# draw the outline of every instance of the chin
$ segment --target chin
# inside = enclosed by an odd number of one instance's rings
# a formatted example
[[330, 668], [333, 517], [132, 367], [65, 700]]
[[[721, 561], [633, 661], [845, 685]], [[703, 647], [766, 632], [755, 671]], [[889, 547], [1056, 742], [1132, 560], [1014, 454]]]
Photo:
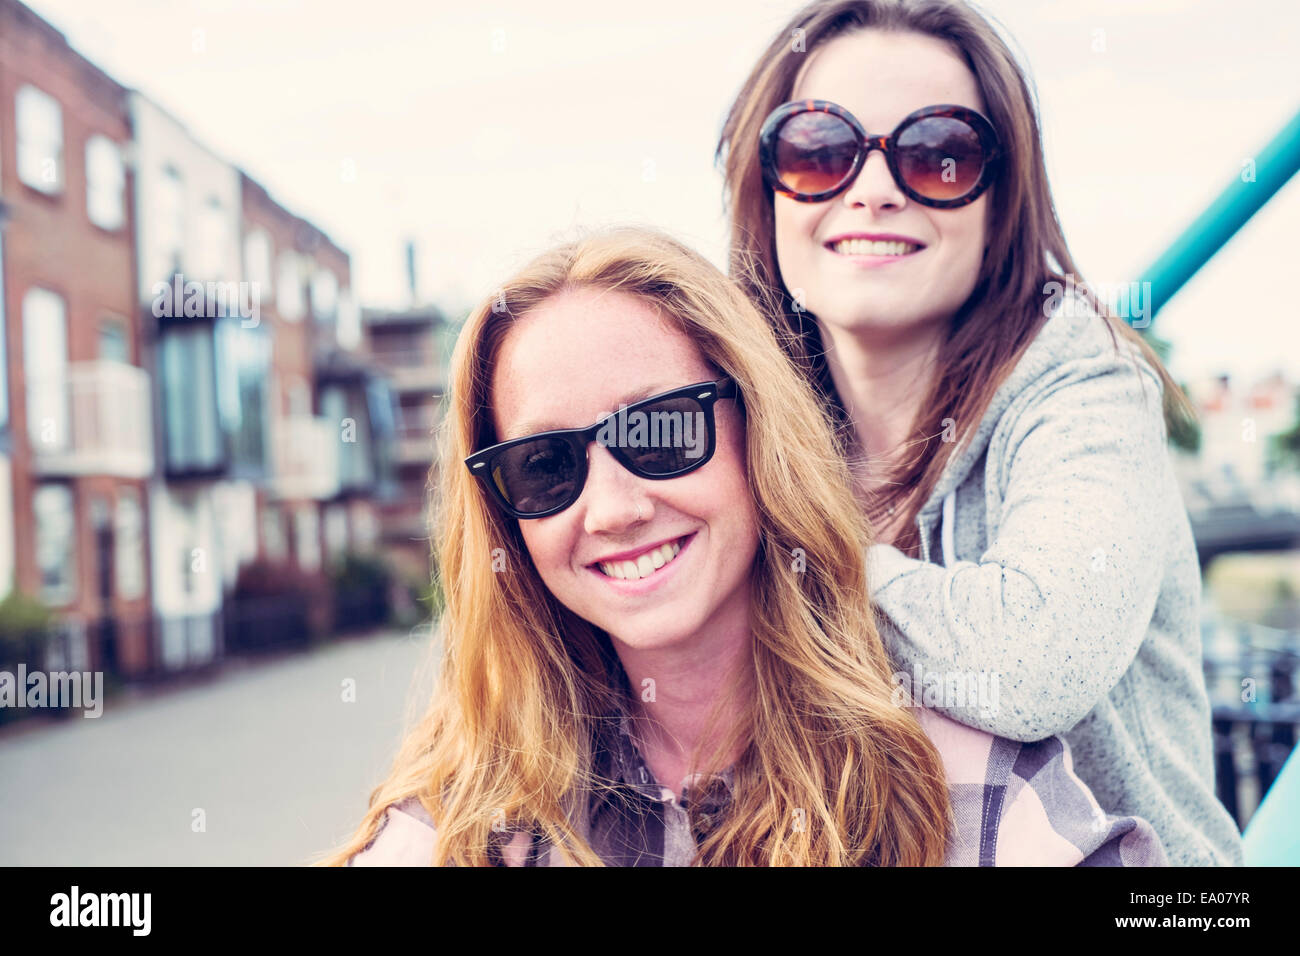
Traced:
[[686, 638], [688, 631], [682, 628], [679, 619], [671, 623], [648, 620], [629, 627], [626, 621], [615, 622], [617, 629], [606, 629], [615, 646], [621, 645], [638, 650], [646, 650], [670, 647]]
[[859, 302], [848, 302], [822, 312], [813, 311], [821, 323], [836, 328], [856, 332], [878, 332], [893, 329], [904, 329], [915, 322], [915, 317], [901, 310], [891, 309], [889, 303], [879, 298], [872, 298]]

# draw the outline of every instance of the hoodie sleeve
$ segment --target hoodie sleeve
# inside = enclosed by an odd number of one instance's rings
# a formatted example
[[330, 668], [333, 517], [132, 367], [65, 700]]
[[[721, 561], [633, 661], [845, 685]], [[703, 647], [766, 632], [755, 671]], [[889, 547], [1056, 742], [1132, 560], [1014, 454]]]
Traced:
[[977, 709], [935, 702], [936, 708], [963, 723], [1014, 740], [1033, 741], [1068, 732], [1114, 687], [1132, 663], [1151, 623], [1176, 518], [1172, 508], [1183, 508], [1168, 458], [1159, 379], [1144, 361], [1141, 375], [1127, 356], [1113, 353], [1060, 364], [1025, 390], [1007, 410], [989, 446], [989, 481], [997, 481], [1001, 507], [989, 514], [988, 547], [977, 561], [956, 561], [950, 568], [912, 559], [889, 545], [872, 545], [869, 554], [870, 579], [883, 639], [897, 664], [940, 681], [981, 672], [997, 691]]

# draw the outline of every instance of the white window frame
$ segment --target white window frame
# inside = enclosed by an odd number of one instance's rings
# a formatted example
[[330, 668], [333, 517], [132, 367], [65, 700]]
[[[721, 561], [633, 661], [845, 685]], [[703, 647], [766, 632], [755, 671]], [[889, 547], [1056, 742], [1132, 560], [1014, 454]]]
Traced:
[[273, 267], [273, 243], [265, 229], [255, 228], [246, 234], [244, 241], [244, 278], [255, 285], [257, 301], [267, 301], [274, 294]]
[[302, 319], [306, 310], [306, 305], [298, 255], [294, 250], [286, 249], [281, 251], [277, 260], [276, 291], [276, 309], [280, 317], [288, 321], [298, 322]]
[[305, 571], [314, 572], [321, 568], [321, 542], [320, 519], [315, 504], [301, 504], [294, 512], [294, 543], [295, 557], [299, 568]]
[[[53, 606], [62, 606], [73, 602], [77, 593], [77, 536], [75, 499], [71, 487], [60, 484], [40, 484], [34, 489], [32, 502], [36, 548], [36, 564], [41, 577], [40, 596], [43, 601]], [[57, 545], [60, 549], [60, 561], [63, 580], [53, 587], [46, 582], [47, 558], [52, 556], [51, 551]], [[58, 534], [62, 541], [50, 540], [52, 534]], [[58, 523], [51, 528], [51, 518]]]
[[[169, 164], [162, 169], [155, 183], [153, 193], [150, 197], [152, 208], [150, 215], [154, 222], [153, 259], [151, 266], [155, 273], [151, 278], [155, 281], [168, 281], [176, 271], [183, 273], [186, 264], [185, 247], [186, 216], [185, 207], [185, 184], [183, 175], [179, 169]], [[173, 310], [178, 313], [182, 311], [181, 304], [173, 304]]]
[[122, 486], [119, 490], [114, 516], [115, 573], [118, 596], [125, 600], [133, 600], [143, 595], [145, 587], [144, 554], [144, 513], [142, 497], [138, 488]]
[[[68, 341], [67, 307], [63, 297], [49, 290], [33, 285], [24, 296], [22, 305], [24, 368], [27, 379], [27, 426], [29, 447], [49, 451], [66, 449], [70, 441], [71, 411], [67, 385]], [[54, 434], [46, 436], [46, 424], [53, 424]]]
[[119, 145], [108, 137], [97, 134], [87, 139], [86, 148], [87, 216], [92, 224], [110, 232], [122, 230], [126, 222], [126, 174]]
[[64, 141], [62, 109], [57, 99], [31, 84], [23, 84], [15, 94], [15, 120], [17, 144], [17, 171], [20, 180], [29, 187], [45, 194], [56, 195], [63, 191], [65, 178], [64, 169]]
[[340, 285], [334, 271], [318, 266], [311, 276], [311, 305], [313, 317], [317, 322], [332, 323], [337, 320], [340, 300]]

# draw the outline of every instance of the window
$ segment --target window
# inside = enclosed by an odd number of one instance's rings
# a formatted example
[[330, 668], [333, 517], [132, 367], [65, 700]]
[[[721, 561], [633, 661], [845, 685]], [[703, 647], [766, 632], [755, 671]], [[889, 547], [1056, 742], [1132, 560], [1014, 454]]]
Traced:
[[63, 190], [63, 136], [61, 107], [53, 97], [30, 85], [25, 85], [18, 90], [15, 101], [17, 136], [17, 169], [20, 180], [32, 188], [48, 194], [57, 194]]
[[114, 518], [115, 528], [114, 538], [118, 593], [121, 598], [129, 600], [141, 596], [144, 590], [143, 516], [139, 490], [132, 487], [124, 487], [120, 489]]
[[339, 288], [337, 279], [332, 271], [319, 267], [313, 274], [311, 284], [311, 299], [314, 318], [319, 322], [334, 322], [337, 316], [339, 297]]
[[267, 505], [263, 512], [262, 523], [264, 549], [267, 560], [278, 563], [286, 560], [288, 551], [288, 544], [283, 525], [283, 516], [280, 508], [275, 505]]
[[277, 310], [282, 318], [291, 321], [297, 321], [302, 317], [305, 307], [302, 283], [300, 278], [298, 256], [291, 250], [283, 250], [278, 259], [277, 295]]
[[312, 416], [312, 400], [310, 382], [301, 376], [292, 378], [288, 388], [289, 416], [294, 418]]
[[346, 552], [348, 544], [348, 517], [345, 503], [334, 503], [325, 508], [325, 543], [328, 560], [332, 563], [340, 561]]
[[260, 475], [266, 467], [267, 452], [268, 406], [267, 394], [271, 368], [271, 341], [266, 327], [244, 328], [238, 318], [225, 318], [218, 321], [216, 328], [218, 377], [217, 382], [218, 406], [222, 429], [230, 438], [233, 465], [245, 475]]
[[[184, 184], [180, 173], [174, 166], [166, 166], [157, 182], [153, 198], [153, 215], [149, 217], [156, 229], [156, 239], [153, 245], [151, 268], [151, 278], [155, 281], [169, 279], [173, 274], [183, 271], [183, 257], [185, 222], [184, 207]], [[174, 303], [173, 310], [179, 313], [182, 308]]]
[[272, 278], [272, 254], [270, 238], [264, 230], [258, 229], [249, 233], [245, 238], [244, 253], [244, 278], [253, 284], [259, 302], [262, 296], [269, 296], [273, 293]]
[[86, 146], [87, 212], [90, 222], [109, 231], [121, 229], [125, 223], [125, 173], [120, 152], [116, 143], [101, 134], [89, 138]]
[[188, 598], [198, 594], [198, 574], [207, 569], [202, 563], [202, 550], [199, 532], [199, 519], [197, 503], [192, 494], [183, 496], [179, 495], [174, 499], [171, 526], [172, 543], [175, 547], [173, 554], [179, 562], [179, 566], [182, 596]]
[[231, 244], [238, 240], [228, 232], [226, 211], [220, 199], [214, 195], [207, 198], [200, 210], [197, 235], [198, 246], [197, 265], [199, 275], [194, 277], [204, 281], [223, 281], [234, 278], [228, 275], [229, 254], [232, 250]]
[[44, 289], [31, 288], [23, 298], [23, 346], [27, 391], [27, 423], [29, 444], [35, 451], [56, 451], [65, 448], [69, 439], [69, 406], [66, 371], [67, 362], [66, 319], [65, 306], [61, 297]]
[[37, 488], [33, 497], [36, 534], [36, 555], [40, 578], [40, 597], [50, 605], [63, 605], [71, 602], [75, 596], [76, 586], [74, 542], [75, 538], [75, 521], [72, 490], [62, 485], [44, 485]]
[[119, 319], [105, 319], [100, 321], [99, 330], [99, 342], [98, 353], [101, 360], [120, 362], [129, 364], [129, 346], [127, 332], [124, 321]]
[[320, 545], [319, 522], [316, 506], [309, 504], [299, 505], [294, 514], [295, 548], [298, 566], [304, 571], [316, 571], [320, 565]]
[[362, 337], [361, 318], [361, 312], [350, 288], [344, 288], [340, 294], [339, 301], [337, 332], [337, 338], [340, 345], [346, 349], [354, 349], [359, 345]]
[[174, 471], [206, 470], [224, 463], [224, 448], [218, 423], [212, 327], [204, 324], [169, 327], [162, 336], [161, 363], [166, 459], [167, 469]]
[[12, 519], [14, 499], [13, 490], [13, 467], [11, 459], [6, 455], [0, 454], [0, 515], [4, 516], [0, 523], [0, 594], [8, 594], [14, 585], [15, 551], [14, 531]]

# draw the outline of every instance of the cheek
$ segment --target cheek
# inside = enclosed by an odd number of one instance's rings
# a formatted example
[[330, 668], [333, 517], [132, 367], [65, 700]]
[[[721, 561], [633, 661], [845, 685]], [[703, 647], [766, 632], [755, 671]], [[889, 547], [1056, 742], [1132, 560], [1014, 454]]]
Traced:
[[544, 583], [549, 584], [551, 579], [568, 567], [567, 557], [569, 550], [566, 545], [567, 538], [561, 525], [556, 522], [564, 516], [562, 514], [550, 519], [520, 522], [521, 534], [528, 553]]
[[730, 434], [725, 439], [720, 435], [715, 459], [726, 466], [718, 481], [719, 486], [715, 495], [716, 513], [732, 523], [731, 534], [735, 535], [747, 547], [752, 543], [756, 544], [758, 520], [749, 480], [746, 459], [746, 447], [743, 437], [736, 435], [734, 429], [729, 429]]
[[810, 239], [814, 233], [819, 215], [818, 204], [799, 203], [779, 195], [774, 201], [774, 232], [778, 252], [784, 247], [793, 250]]
[[949, 263], [956, 273], [972, 279], [977, 274], [983, 258], [987, 232], [985, 226], [986, 211], [977, 205], [961, 210], [960, 215], [945, 221], [941, 227], [949, 253]]
[[774, 231], [777, 265], [786, 288], [794, 294], [793, 290], [806, 285], [805, 278], [815, 251], [811, 244], [817, 224], [817, 210], [810, 204], [801, 204], [784, 197], [777, 197], [774, 203]]

